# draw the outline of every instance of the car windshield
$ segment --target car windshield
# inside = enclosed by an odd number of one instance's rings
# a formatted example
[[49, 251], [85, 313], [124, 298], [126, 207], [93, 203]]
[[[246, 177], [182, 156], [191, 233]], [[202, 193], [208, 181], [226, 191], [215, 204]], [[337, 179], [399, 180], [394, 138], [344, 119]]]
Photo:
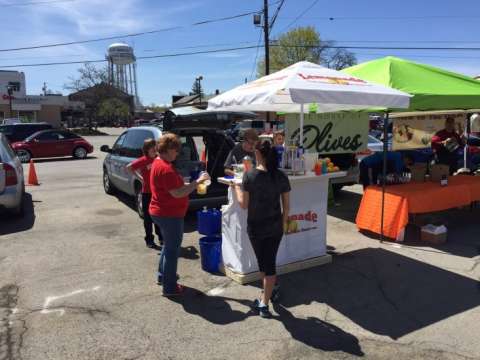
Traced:
[[38, 134], [38, 132], [36, 132], [34, 133], [25, 139], [24, 141], [29, 141], [35, 138]]
[[368, 139], [369, 144], [383, 144], [383, 142], [376, 138], [370, 135], [369, 134]]

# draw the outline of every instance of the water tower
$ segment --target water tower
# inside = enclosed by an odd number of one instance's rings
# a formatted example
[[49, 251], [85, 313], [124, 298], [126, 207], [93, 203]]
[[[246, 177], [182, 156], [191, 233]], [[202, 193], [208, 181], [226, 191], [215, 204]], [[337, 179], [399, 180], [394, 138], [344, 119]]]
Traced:
[[133, 51], [133, 48], [127, 44], [121, 43], [114, 43], [108, 47], [108, 51], [106, 58], [108, 61], [108, 80], [111, 85], [134, 97], [134, 102], [135, 108], [141, 107], [138, 95], [136, 65], [136, 58]]

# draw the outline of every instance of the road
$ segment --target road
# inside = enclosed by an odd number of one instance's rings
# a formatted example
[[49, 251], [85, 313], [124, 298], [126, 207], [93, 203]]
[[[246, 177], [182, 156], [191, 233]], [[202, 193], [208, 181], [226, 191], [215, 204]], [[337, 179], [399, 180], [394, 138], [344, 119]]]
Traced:
[[328, 243], [334, 258], [333, 264], [282, 276], [283, 301], [274, 308], [275, 319], [262, 319], [249, 313], [249, 304], [259, 293], [259, 284], [241, 286], [222, 276], [216, 276], [203, 272], [200, 267], [198, 240], [193, 216], [188, 218], [179, 267], [180, 282], [191, 288], [189, 296], [175, 301], [164, 298], [155, 282], [158, 253], [144, 246], [142, 223], [132, 208], [128, 198], [109, 196], [103, 192], [101, 166], [104, 155], [98, 151], [101, 144], [113, 145], [115, 136], [89, 137], [96, 150], [89, 159], [81, 161], [67, 159], [38, 161], [36, 167], [41, 186], [28, 188], [29, 205], [25, 219], [16, 220], [0, 214], [0, 359], [89, 359], [347, 359], [362, 356], [369, 359], [480, 359], [480, 327], [479, 246], [479, 210], [456, 210], [445, 214], [450, 232], [448, 244], [437, 248], [381, 243], [358, 233], [353, 222], [361, 195], [358, 186], [342, 192], [328, 216]]

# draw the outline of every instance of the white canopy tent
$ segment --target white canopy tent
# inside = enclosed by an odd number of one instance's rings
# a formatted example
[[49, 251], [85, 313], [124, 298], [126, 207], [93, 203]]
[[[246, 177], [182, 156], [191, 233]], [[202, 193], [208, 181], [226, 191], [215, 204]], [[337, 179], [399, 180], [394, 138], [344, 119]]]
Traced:
[[373, 108], [390, 108], [401, 109], [409, 107], [410, 95], [400, 91], [380, 85], [370, 83], [335, 70], [329, 69], [313, 63], [303, 61], [292, 65], [282, 70], [235, 88], [209, 100], [208, 110], [253, 111], [266, 111], [292, 113], [300, 113], [300, 141], [303, 142], [303, 115], [305, 111], [305, 104], [316, 103], [316, 112], [320, 113]]

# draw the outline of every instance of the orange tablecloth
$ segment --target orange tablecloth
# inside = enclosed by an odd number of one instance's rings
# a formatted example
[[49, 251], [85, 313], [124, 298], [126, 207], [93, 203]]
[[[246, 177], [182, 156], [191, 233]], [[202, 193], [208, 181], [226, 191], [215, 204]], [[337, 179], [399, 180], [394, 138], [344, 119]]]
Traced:
[[[474, 201], [480, 201], [480, 177], [468, 176], [457, 176], [449, 178], [448, 186], [442, 186], [438, 183], [429, 182], [387, 186], [385, 196], [384, 235], [390, 238], [397, 239], [407, 225], [409, 213], [413, 214], [439, 211], [460, 206], [468, 205]], [[382, 192], [381, 186], [370, 186], [365, 190], [356, 219], [357, 228], [365, 230], [381, 234]]]

